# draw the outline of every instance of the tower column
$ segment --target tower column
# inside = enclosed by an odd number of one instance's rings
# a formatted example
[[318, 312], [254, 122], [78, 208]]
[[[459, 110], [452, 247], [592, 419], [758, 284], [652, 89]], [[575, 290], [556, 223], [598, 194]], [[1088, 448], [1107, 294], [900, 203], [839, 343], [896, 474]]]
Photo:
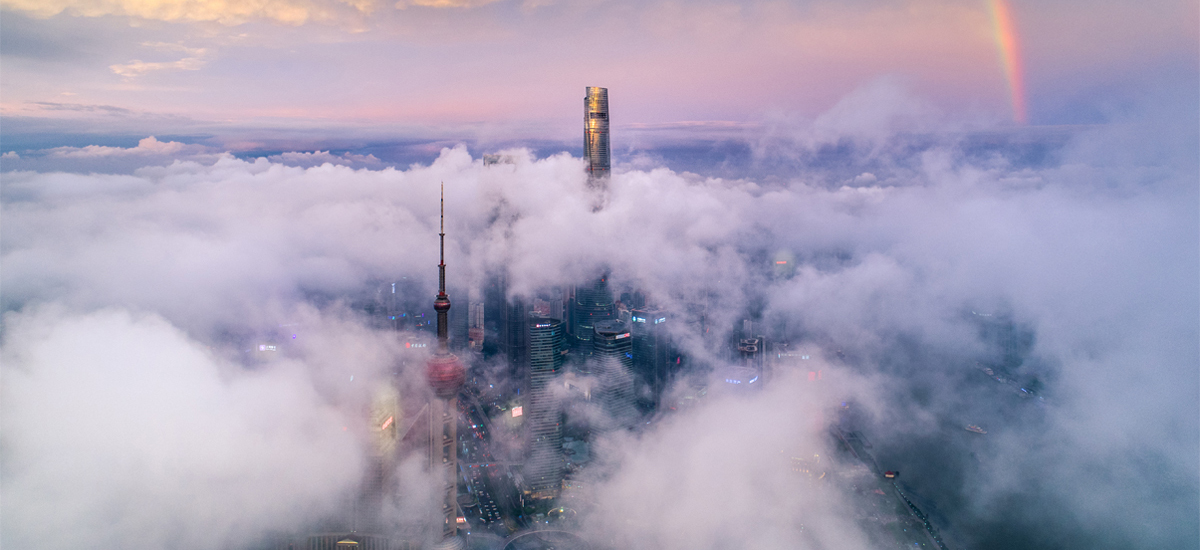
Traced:
[[465, 370], [460, 359], [449, 352], [447, 315], [451, 304], [446, 292], [444, 252], [444, 189], [443, 185], [441, 209], [439, 288], [434, 304], [437, 315], [438, 343], [435, 353], [429, 360], [426, 373], [428, 381], [435, 394], [430, 404], [430, 451], [431, 471], [442, 480], [442, 498], [439, 504], [442, 520], [442, 539], [436, 548], [463, 548], [463, 542], [457, 535], [457, 436], [457, 396], [465, 381]]

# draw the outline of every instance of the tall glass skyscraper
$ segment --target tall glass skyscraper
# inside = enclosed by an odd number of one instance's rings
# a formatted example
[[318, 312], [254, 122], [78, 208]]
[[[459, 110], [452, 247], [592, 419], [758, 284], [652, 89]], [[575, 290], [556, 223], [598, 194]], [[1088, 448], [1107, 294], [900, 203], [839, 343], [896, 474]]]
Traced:
[[639, 403], [639, 410], [650, 411], [657, 409], [673, 368], [677, 365], [678, 355], [673, 353], [667, 330], [668, 316], [666, 312], [654, 307], [634, 308], [631, 313], [632, 329], [633, 369], [638, 387]]
[[573, 317], [572, 328], [574, 332], [574, 345], [580, 355], [587, 356], [593, 352], [592, 340], [595, 324], [600, 321], [613, 319], [615, 315], [614, 300], [607, 283], [607, 276], [602, 276], [589, 285], [581, 285], [576, 287], [574, 300], [571, 305], [571, 312]]
[[587, 169], [589, 177], [589, 182], [608, 176], [611, 168], [610, 161], [609, 130], [609, 113], [607, 89], [600, 87], [587, 87], [585, 99], [585, 126], [584, 157], [588, 164]]
[[535, 499], [556, 497], [561, 487], [565, 466], [562, 454], [562, 412], [552, 387], [555, 378], [562, 369], [566, 354], [565, 337], [561, 320], [546, 318], [534, 318], [528, 322], [529, 405], [528, 420], [529, 424], [530, 452], [525, 469], [525, 478]]
[[593, 349], [593, 373], [599, 380], [599, 399], [605, 413], [615, 426], [629, 426], [637, 416], [634, 399], [634, 382], [632, 370], [633, 354], [631, 333], [627, 324], [618, 320], [597, 321], [594, 328]]

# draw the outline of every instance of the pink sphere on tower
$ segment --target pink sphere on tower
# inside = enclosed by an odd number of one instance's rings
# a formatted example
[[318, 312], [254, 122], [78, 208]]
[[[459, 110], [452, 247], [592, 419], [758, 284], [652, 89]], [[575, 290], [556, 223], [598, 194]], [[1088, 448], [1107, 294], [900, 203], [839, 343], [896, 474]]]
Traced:
[[465, 381], [465, 370], [463, 364], [454, 354], [434, 354], [428, 361], [426, 373], [428, 382], [439, 399], [449, 399], [456, 397]]

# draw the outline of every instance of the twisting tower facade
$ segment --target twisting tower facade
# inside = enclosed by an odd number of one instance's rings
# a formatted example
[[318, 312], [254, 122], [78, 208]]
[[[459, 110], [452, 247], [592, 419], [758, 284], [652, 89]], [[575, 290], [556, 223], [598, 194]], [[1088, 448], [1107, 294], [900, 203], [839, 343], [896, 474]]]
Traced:
[[448, 312], [451, 306], [446, 290], [446, 267], [444, 261], [444, 188], [443, 184], [441, 202], [439, 291], [434, 303], [437, 319], [437, 348], [427, 365], [427, 379], [436, 397], [430, 402], [430, 448], [431, 470], [442, 480], [441, 495], [442, 536], [437, 548], [463, 548], [463, 540], [457, 536], [457, 459], [456, 452], [457, 396], [465, 381], [465, 369], [458, 357], [450, 353], [448, 346]]
[[609, 139], [609, 114], [607, 89], [600, 87], [587, 87], [585, 99], [585, 129], [584, 152], [590, 184], [608, 176], [611, 169]]

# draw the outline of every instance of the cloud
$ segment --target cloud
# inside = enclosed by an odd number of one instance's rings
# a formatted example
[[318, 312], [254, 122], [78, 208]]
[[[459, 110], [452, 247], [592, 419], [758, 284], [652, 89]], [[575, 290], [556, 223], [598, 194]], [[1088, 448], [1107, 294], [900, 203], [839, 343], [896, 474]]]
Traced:
[[200, 22], [213, 21], [228, 25], [236, 25], [255, 20], [268, 20], [289, 25], [299, 25], [311, 20], [329, 20], [341, 14], [370, 14], [375, 8], [375, 2], [368, 0], [346, 1], [272, 0], [262, 2], [241, 2], [230, 0], [157, 0], [149, 2], [126, 0], [114, 2], [97, 2], [90, 0], [54, 0], [47, 2], [31, 0], [5, 0], [5, 7], [37, 17], [46, 18], [65, 12], [74, 15], [93, 17], [108, 15], [118, 15], [165, 21], [193, 21]]
[[493, 3], [498, 0], [400, 0], [394, 5], [398, 9], [406, 9], [409, 5], [416, 6], [436, 8], [473, 8]]
[[[722, 366], [731, 326], [749, 318], [778, 340], [823, 350], [832, 378], [821, 394], [802, 377], [782, 376], [760, 396], [720, 398], [665, 418], [638, 434], [612, 436], [597, 445], [591, 504], [580, 519], [584, 533], [602, 533], [620, 547], [703, 548], [805, 544], [852, 548], [876, 546], [850, 459], [838, 459], [829, 410], [847, 400], [885, 469], [902, 469], [905, 486], [937, 506], [938, 521], [970, 547], [1001, 547], [1013, 539], [1029, 547], [1179, 547], [1196, 538], [1197, 385], [1197, 197], [1194, 129], [1169, 116], [1133, 115], [1141, 124], [1072, 129], [1041, 163], [1022, 161], [1024, 133], [989, 133], [999, 143], [981, 155], [953, 122], [939, 135], [921, 101], [877, 86], [835, 108], [814, 127], [781, 127], [777, 154], [802, 159], [788, 179], [716, 178], [643, 164], [613, 174], [604, 209], [595, 212], [579, 159], [563, 153], [539, 159], [523, 148], [500, 151], [506, 162], [488, 163], [461, 147], [444, 149], [435, 162], [403, 168], [357, 168], [371, 159], [319, 151], [248, 160], [226, 155], [191, 158], [184, 145], [147, 139], [136, 148], [72, 148], [61, 155], [147, 159], [129, 173], [8, 170], [1, 187], [5, 389], [72, 405], [94, 383], [133, 404], [158, 389], [178, 399], [146, 401], [147, 418], [175, 419], [241, 442], [268, 430], [246, 419], [255, 397], [309, 409], [279, 426], [290, 447], [326, 457], [326, 440], [297, 437], [295, 427], [347, 412], [353, 393], [332, 381], [358, 364], [376, 373], [389, 370], [395, 335], [370, 329], [362, 306], [383, 282], [409, 277], [428, 297], [437, 263], [438, 191], [446, 183], [447, 261], [452, 285], [478, 286], [490, 271], [506, 267], [514, 294], [578, 283], [607, 268], [614, 287], [642, 288], [680, 320], [703, 310], [709, 333], [680, 321], [677, 336], [699, 362]], [[101, 476], [109, 458], [87, 459], [98, 439], [58, 438], [37, 399], [9, 399], [5, 393], [5, 444], [25, 465], [70, 449], [75, 481], [111, 503], [142, 495], [156, 503], [191, 486], [139, 493]], [[238, 354], [235, 341], [300, 317], [314, 338], [285, 363], [264, 369]], [[5, 487], [43, 487], [43, 502], [73, 502], [69, 487], [44, 489], [59, 470], [23, 470], [5, 461]], [[790, 475], [792, 452], [827, 455], [836, 479], [815, 488]], [[32, 527], [10, 532], [10, 518], [37, 514], [20, 499], [5, 499], [5, 535], [24, 542], [45, 532]], [[183, 480], [208, 479], [222, 458], [205, 454], [182, 461]], [[864, 143], [839, 150], [849, 168], [838, 172], [810, 160], [812, 148]], [[142, 432], [114, 423], [95, 428], [117, 442]], [[192, 441], [166, 439], [165, 457], [190, 456]], [[246, 524], [274, 527], [277, 509], [266, 506]], [[247, 442], [250, 457], [237, 477], [269, 463]], [[213, 522], [220, 533], [248, 533], [218, 513]], [[199, 389], [189, 393], [152, 366], [162, 366]], [[234, 403], [209, 419], [196, 403]], [[776, 271], [772, 259], [781, 254], [795, 259], [794, 271]], [[938, 137], [912, 149], [913, 126]], [[313, 502], [317, 490], [299, 487], [296, 502]], [[986, 437], [962, 430], [966, 424], [985, 424]], [[65, 529], [55, 540], [74, 541], [84, 536]], [[125, 529], [104, 540], [128, 542]], [[404, 510], [423, 509], [414, 495]]]
[[189, 56], [175, 61], [147, 62], [140, 60], [135, 60], [122, 64], [114, 64], [109, 67], [114, 73], [127, 78], [137, 77], [150, 72], [166, 70], [187, 70], [192, 71], [201, 69], [207, 62], [205, 58], [209, 50], [205, 48], [190, 48], [182, 45], [158, 42], [159, 43], [146, 43], [142, 45], [163, 51], [176, 51], [185, 53]]
[[[689, 414], [671, 418], [634, 438], [617, 434], [595, 446], [609, 461], [600, 477], [585, 480], [596, 487], [584, 530], [595, 540], [610, 540], [615, 547], [635, 549], [665, 549], [743, 547], [783, 548], [801, 545], [846, 548], [872, 548], [870, 537], [860, 523], [851, 481], [861, 483], [856, 469], [836, 463], [820, 419], [825, 411], [836, 407], [840, 388], [805, 383], [786, 372], [764, 394], [753, 397], [728, 395], [716, 396]], [[795, 471], [800, 463], [812, 473]], [[825, 365], [827, 375], [837, 371]]]
[[44, 149], [25, 150], [23, 156], [13, 152], [11, 157], [5, 157], [5, 168], [10, 171], [31, 170], [43, 170], [51, 166], [59, 170], [113, 172], [129, 172], [153, 162], [169, 163], [184, 160], [211, 162], [223, 155], [209, 146], [171, 141], [160, 141], [153, 135], [140, 140], [136, 147], [122, 147], [95, 145], [80, 147], [67, 146]]
[[71, 147], [60, 147], [49, 150], [47, 154], [54, 157], [73, 158], [120, 156], [175, 155], [181, 153], [186, 149], [190, 149], [194, 151], [204, 149], [199, 146], [189, 146], [179, 142], [160, 142], [153, 135], [139, 141], [138, 146], [131, 148], [126, 148], [90, 145], [81, 148]]
[[133, 114], [133, 111], [125, 108], [109, 105], [99, 105], [68, 103], [47, 102], [37, 101], [28, 103], [34, 105], [42, 109], [53, 111], [72, 111], [95, 112], [101, 112], [106, 114], [123, 115]]
[[313, 152], [287, 152], [267, 157], [272, 161], [291, 166], [314, 166], [327, 163], [339, 165], [354, 166], [381, 166], [382, 162], [372, 154], [363, 155], [346, 152], [341, 155], [334, 155], [327, 151], [315, 151]]
[[[3, 540], [5, 545], [33, 545], [47, 549], [123, 547], [135, 541], [157, 547], [220, 548], [260, 539], [265, 529], [290, 529], [336, 510], [359, 480], [362, 457], [354, 452], [354, 437], [341, 427], [353, 421], [324, 400], [303, 368], [286, 361], [253, 372], [241, 370], [157, 315], [107, 309], [81, 314], [50, 306], [6, 315], [3, 423], [5, 501]], [[344, 448], [342, 453], [311, 453], [315, 448]]]

